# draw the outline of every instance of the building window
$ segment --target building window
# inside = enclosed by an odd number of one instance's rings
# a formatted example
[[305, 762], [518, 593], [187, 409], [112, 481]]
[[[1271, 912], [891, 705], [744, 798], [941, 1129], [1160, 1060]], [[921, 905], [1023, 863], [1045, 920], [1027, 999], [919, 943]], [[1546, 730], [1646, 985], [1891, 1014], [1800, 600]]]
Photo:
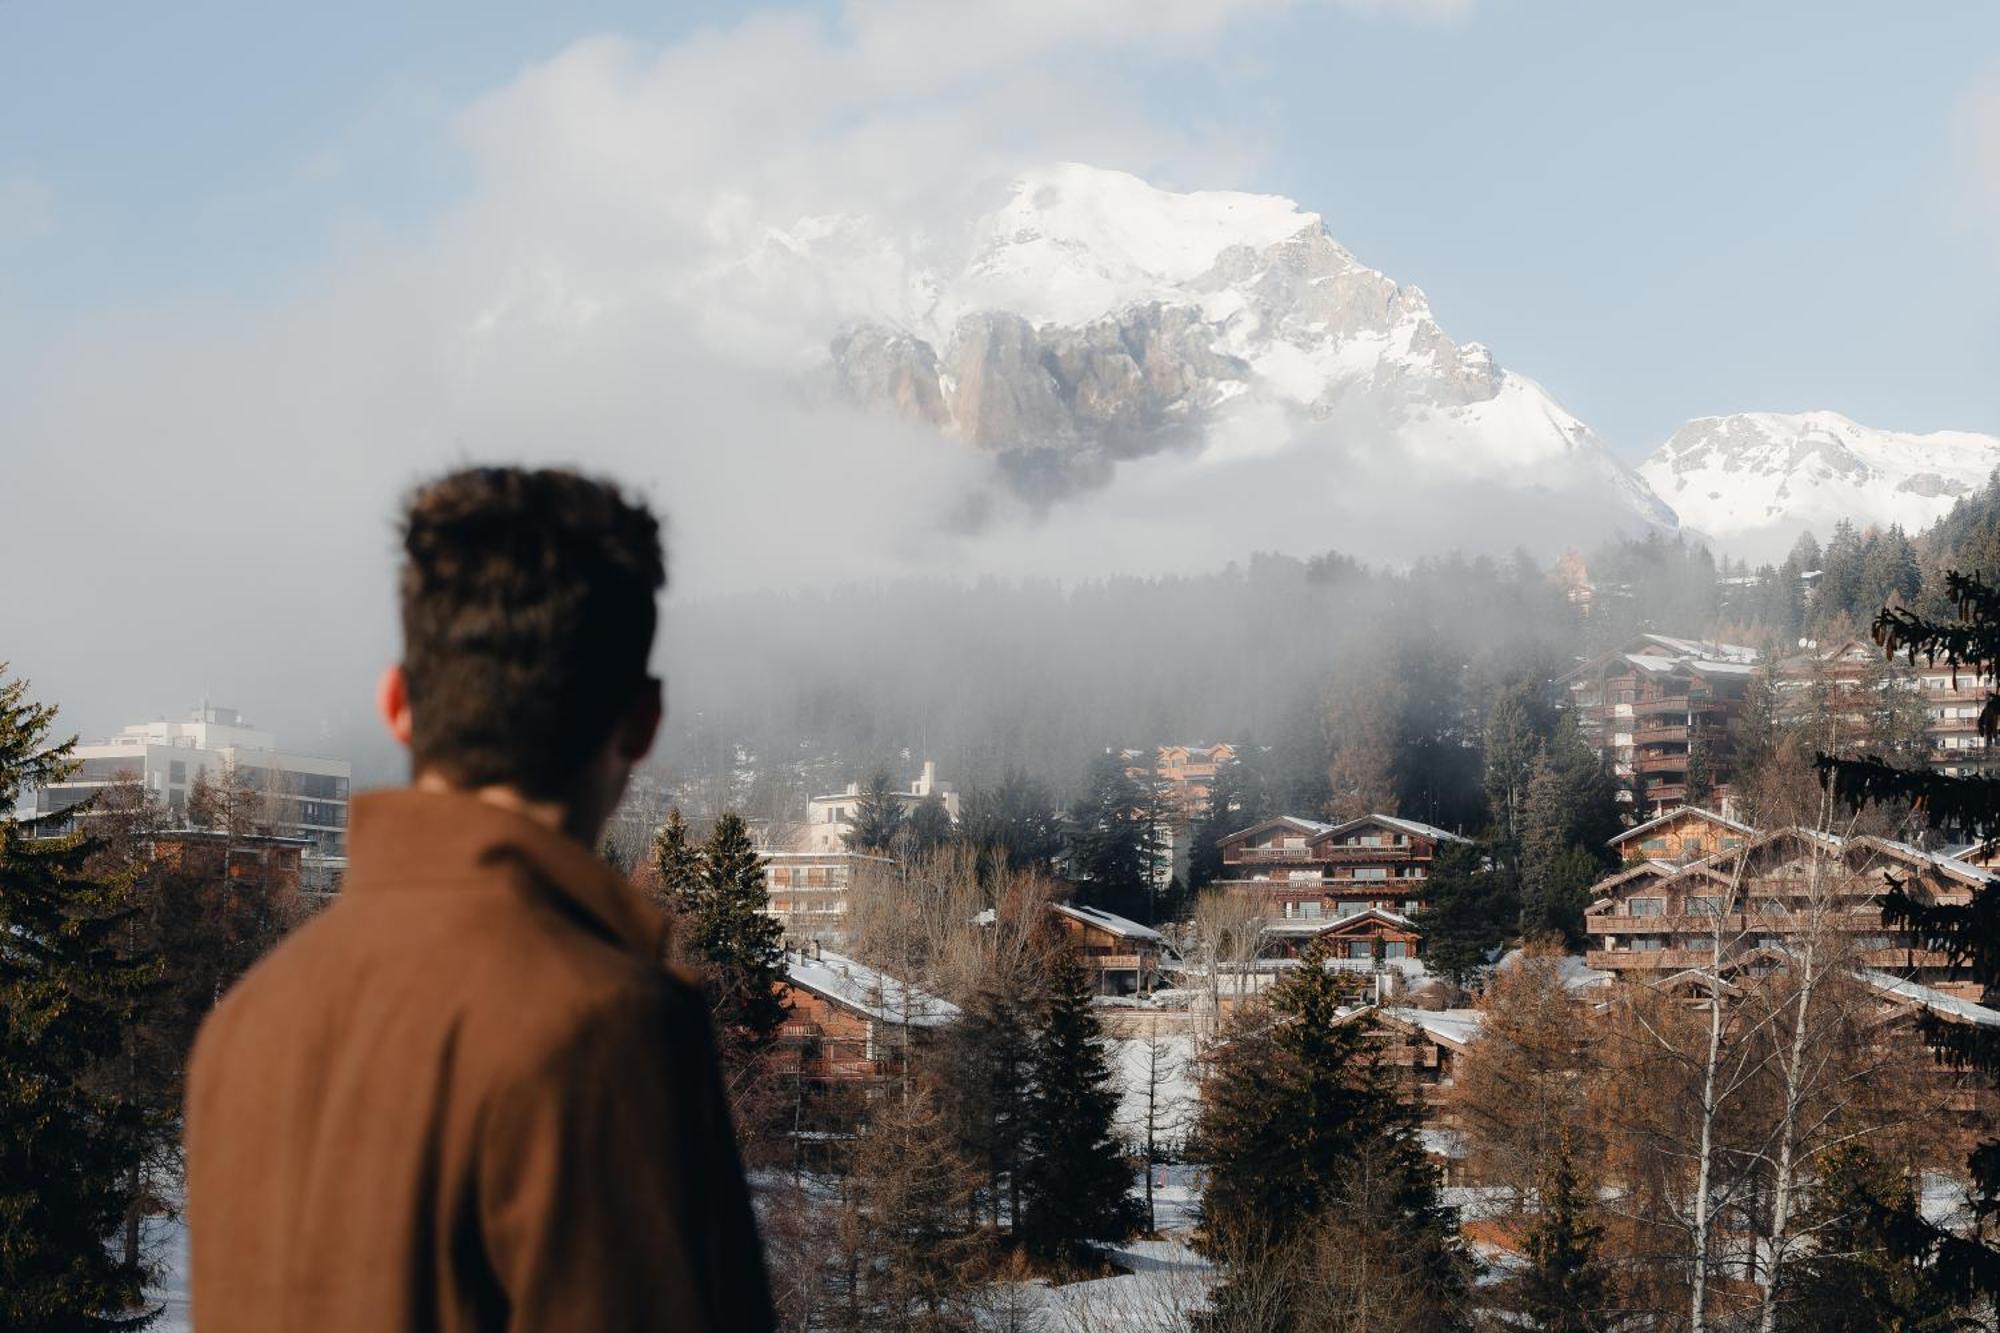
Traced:
[[1704, 895], [1694, 895], [1685, 899], [1685, 914], [1713, 916], [1723, 912], [1723, 900], [1720, 896]]
[[1390, 959], [1400, 959], [1408, 956], [1408, 946], [1406, 942], [1400, 941], [1385, 941], [1384, 946], [1384, 957]]
[[1373, 955], [1372, 941], [1364, 940], [1347, 942], [1347, 958], [1355, 960], [1367, 960], [1372, 959]]
[[1357, 880], [1385, 880], [1389, 877], [1387, 867], [1356, 867], [1353, 872], [1353, 878]]
[[1629, 901], [1629, 915], [1637, 917], [1654, 917], [1664, 915], [1664, 900], [1656, 897], [1635, 897]]
[[1663, 950], [1666, 944], [1665, 936], [1635, 936], [1630, 939], [1629, 946], [1633, 952], [1650, 952]]
[[1318, 901], [1306, 901], [1298, 904], [1298, 916], [1306, 918], [1318, 918], [1322, 916], [1322, 903]]

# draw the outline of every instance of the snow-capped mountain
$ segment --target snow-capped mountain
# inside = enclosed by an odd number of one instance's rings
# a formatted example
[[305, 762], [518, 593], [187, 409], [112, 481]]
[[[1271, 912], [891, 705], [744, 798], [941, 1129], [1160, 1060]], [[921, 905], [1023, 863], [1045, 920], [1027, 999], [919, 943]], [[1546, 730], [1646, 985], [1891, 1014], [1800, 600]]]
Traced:
[[1283, 198], [1231, 192], [1172, 193], [1124, 173], [1067, 163], [1024, 174], [1010, 182], [997, 206], [954, 225], [901, 229], [864, 216], [818, 217], [763, 231], [741, 256], [706, 276], [708, 305], [751, 323], [760, 309], [808, 307], [824, 334], [816, 345], [835, 387], [849, 398], [926, 421], [994, 455], [1022, 491], [1043, 500], [1108, 481], [1117, 461], [1177, 449], [1201, 456], [1335, 450], [1362, 471], [1558, 497], [1627, 528], [1674, 525], [1672, 512], [1539, 384], [1501, 368], [1483, 345], [1456, 343], [1439, 328], [1423, 293], [1362, 264], [1331, 237], [1318, 216]]
[[1904, 433], [1867, 427], [1833, 411], [1748, 413], [1691, 420], [1639, 467], [1639, 474], [1691, 527], [1713, 538], [1729, 551], [1755, 557], [1781, 555], [1802, 529], [1812, 528], [1823, 540], [1835, 523], [1846, 518], [1861, 526], [1898, 524], [1915, 532], [1944, 515], [1958, 498], [1980, 487], [2000, 462], [2000, 437], [1966, 432]]

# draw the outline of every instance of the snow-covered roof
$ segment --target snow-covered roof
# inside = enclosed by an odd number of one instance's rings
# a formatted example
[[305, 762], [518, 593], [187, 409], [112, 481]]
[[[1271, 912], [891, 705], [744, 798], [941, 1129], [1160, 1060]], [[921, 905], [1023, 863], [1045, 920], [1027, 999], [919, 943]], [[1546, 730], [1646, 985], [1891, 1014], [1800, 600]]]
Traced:
[[1685, 816], [1695, 816], [1724, 828], [1754, 837], [1758, 831], [1751, 826], [1701, 807], [1682, 805], [1621, 833], [1609, 840], [1609, 845], [1615, 846], [1646, 833], [1662, 825]]
[[816, 957], [789, 957], [786, 977], [791, 984], [880, 1022], [926, 1027], [945, 1025], [959, 1018], [960, 1010], [954, 1005], [873, 968], [837, 954], [824, 953]]
[[1864, 984], [1882, 994], [1909, 1001], [1939, 1017], [1983, 1027], [2000, 1027], [2000, 1012], [1974, 1002], [1949, 995], [1913, 981], [1870, 969], [1856, 969], [1855, 974]]
[[1228, 842], [1249, 836], [1275, 826], [1284, 826], [1312, 837], [1316, 837], [1332, 830], [1336, 826], [1291, 815], [1278, 815], [1230, 833], [1220, 841]]
[[1856, 836], [1852, 841], [1857, 844], [1877, 847], [1902, 859], [1927, 863], [1947, 873], [1978, 885], [1990, 884], [2000, 880], [2000, 874], [1960, 859], [1946, 851], [1925, 851], [1905, 842], [1867, 835]]
[[[1557, 958], [1558, 974], [1565, 988], [1572, 990], [1594, 989], [1612, 984], [1616, 979], [1616, 974], [1589, 966], [1583, 957], [1566, 953]], [[1504, 954], [1495, 966], [1503, 971], [1519, 965], [1525, 952], [1517, 947]]]
[[1476, 1040], [1480, 1033], [1484, 1017], [1480, 1010], [1469, 1008], [1455, 1008], [1438, 1011], [1406, 1007], [1385, 1008], [1383, 1012], [1409, 1024], [1419, 1027], [1435, 1038], [1446, 1041], [1457, 1047], [1463, 1047]]
[[1386, 909], [1368, 907], [1358, 911], [1336, 916], [1278, 918], [1265, 921], [1260, 928], [1263, 934], [1282, 937], [1301, 936], [1314, 936], [1334, 930], [1362, 919], [1371, 917], [1393, 925], [1410, 928], [1413, 924], [1410, 918]]
[[1394, 816], [1371, 815], [1364, 818], [1373, 819], [1410, 833], [1435, 840], [1470, 844], [1472, 840], [1461, 835], [1422, 822]]
[[1666, 648], [1680, 656], [1741, 663], [1755, 663], [1760, 655], [1756, 649], [1748, 646], [1711, 641], [1699, 641], [1647, 632], [1640, 636], [1643, 640]]
[[1166, 946], [1168, 942], [1159, 932], [1129, 919], [1091, 906], [1066, 903], [1052, 903], [1051, 909], [1069, 918], [1107, 931], [1121, 938], [1141, 940]]

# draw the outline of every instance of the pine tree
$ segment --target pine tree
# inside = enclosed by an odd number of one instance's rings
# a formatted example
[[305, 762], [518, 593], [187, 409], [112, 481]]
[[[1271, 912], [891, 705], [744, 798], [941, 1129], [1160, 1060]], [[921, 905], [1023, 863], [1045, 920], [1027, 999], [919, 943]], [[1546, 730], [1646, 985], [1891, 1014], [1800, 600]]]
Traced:
[[1021, 1212], [1021, 1165], [1028, 1128], [1035, 1050], [1037, 977], [1027, 968], [990, 968], [962, 1004], [960, 1019], [944, 1029], [935, 1059], [942, 1104], [965, 1158], [985, 1168], [987, 1211], [995, 1227], [1017, 1222]]
[[649, 897], [656, 907], [675, 919], [692, 918], [700, 908], [706, 882], [701, 850], [693, 844], [688, 827], [678, 806], [673, 806], [655, 835], [650, 854], [650, 874], [643, 880]]
[[[97, 880], [86, 870], [93, 848], [86, 834], [44, 839], [11, 817], [0, 817], [0, 999], [0, 1327], [32, 1333], [143, 1327], [153, 1316], [136, 1312], [145, 1273], [113, 1252], [110, 1242], [126, 1220], [146, 1146], [141, 1108], [106, 1090], [103, 1068], [119, 1054], [143, 993], [159, 974], [156, 960], [134, 956], [128, 946], [136, 911], [128, 879]], [[0, 677], [0, 811], [11, 811], [23, 785], [53, 780], [68, 771], [71, 742], [50, 743], [54, 709], [28, 700], [25, 682]]]
[[[1423, 1276], [1424, 1315], [1400, 1326], [1444, 1329], [1462, 1326], [1470, 1273], [1451, 1212], [1440, 1200], [1437, 1177], [1421, 1146], [1416, 1115], [1379, 1053], [1377, 1039], [1368, 1021], [1343, 1021], [1343, 991], [1317, 942], [1271, 991], [1269, 1015], [1244, 1015], [1234, 1022], [1205, 1080], [1195, 1143], [1211, 1174], [1203, 1200], [1204, 1246], [1233, 1265], [1232, 1277], [1217, 1291], [1211, 1323], [1219, 1328], [1244, 1326], [1246, 1301], [1260, 1305], [1257, 1323], [1275, 1329], [1310, 1327], [1301, 1295], [1266, 1306], [1251, 1288], [1265, 1273], [1294, 1271], [1281, 1256], [1314, 1243], [1316, 1231], [1342, 1220], [1360, 1219], [1367, 1236], [1385, 1238], [1402, 1263]], [[1355, 1292], [1334, 1292], [1334, 1304], [1347, 1309]]]
[[1044, 784], [1011, 766], [994, 787], [976, 786], [965, 796], [959, 835], [979, 850], [999, 850], [1009, 871], [1049, 870], [1063, 850], [1063, 828], [1055, 799]]
[[[1953, 571], [1946, 575], [1946, 588], [1956, 619], [1930, 618], [1904, 607], [1885, 607], [1875, 618], [1872, 637], [1888, 653], [1946, 665], [1990, 687], [1978, 730], [1990, 744], [2000, 732], [2000, 691], [1992, 688], [2000, 671], [2000, 591], [1983, 579]], [[1820, 754], [1816, 762], [1835, 796], [1857, 811], [1865, 804], [1907, 802], [1933, 827], [1963, 838], [2000, 838], [2000, 780], [1990, 776], [1952, 777], [1920, 769], [1897, 767], [1879, 756], [1843, 757]], [[1993, 900], [1983, 896], [1964, 906], [1935, 903], [1897, 891], [1884, 897], [1884, 917], [1890, 925], [1911, 930], [1965, 961], [1969, 977], [1992, 992], [2000, 986], [2000, 919]], [[1979, 1238], [1938, 1231], [1930, 1237], [1939, 1271], [1962, 1292], [2000, 1295], [2000, 1251]], [[1991, 1078], [2000, 1077], [2000, 1032], [1923, 1016], [1927, 1038], [1946, 1060], [1966, 1065]], [[2000, 1197], [2000, 1140], [1988, 1140], [1975, 1151], [1968, 1165], [1976, 1197]]]
[[1800, 1333], [1934, 1333], [1976, 1327], [1935, 1268], [1924, 1222], [1908, 1181], [1858, 1143], [1835, 1149], [1823, 1162], [1804, 1228], [1814, 1239], [1812, 1252], [1793, 1261], [1780, 1288], [1780, 1328]]
[[1585, 1216], [1587, 1203], [1578, 1180], [1570, 1136], [1565, 1128], [1559, 1136], [1554, 1160], [1540, 1194], [1540, 1213], [1523, 1239], [1523, 1252], [1529, 1264], [1518, 1280], [1516, 1294], [1519, 1312], [1545, 1333], [1596, 1333], [1604, 1327], [1603, 1314], [1607, 1304], [1607, 1274], [1598, 1256], [1603, 1229]]
[[1461, 986], [1468, 984], [1503, 940], [1508, 926], [1519, 910], [1505, 871], [1492, 867], [1480, 847], [1458, 843], [1441, 845], [1425, 883], [1426, 901], [1412, 919], [1422, 936], [1426, 969]]
[[979, 1327], [972, 1299], [983, 1244], [967, 1227], [978, 1173], [959, 1155], [948, 1124], [929, 1088], [919, 1087], [908, 1096], [887, 1098], [876, 1109], [854, 1149], [851, 1170], [845, 1180], [848, 1196], [838, 1224], [837, 1285], [845, 1289], [832, 1321], [844, 1333], [875, 1333], [879, 1330], [910, 1330], [922, 1333], [976, 1333]]
[[943, 800], [938, 794], [932, 794], [921, 801], [909, 813], [900, 832], [908, 847], [909, 855], [920, 855], [942, 846], [953, 838], [955, 830], [951, 817]]
[[1710, 742], [1705, 736], [1691, 731], [1687, 758], [1684, 803], [1693, 806], [1706, 806], [1714, 793], [1715, 775]]
[[903, 806], [897, 798], [887, 770], [877, 770], [860, 792], [846, 842], [849, 850], [885, 854], [892, 850], [905, 821]]
[[1499, 837], [1512, 844], [1521, 837], [1529, 782], [1544, 744], [1554, 727], [1550, 718], [1537, 690], [1528, 682], [1518, 682], [1500, 689], [1488, 711], [1484, 737], [1485, 793]]
[[1094, 905], [1136, 916], [1144, 916], [1149, 886], [1147, 874], [1151, 833], [1142, 813], [1143, 794], [1127, 773], [1121, 756], [1108, 750], [1091, 762], [1085, 794], [1072, 807], [1067, 827], [1067, 857], [1071, 874], [1080, 883], [1083, 897]]
[[781, 924], [765, 910], [768, 898], [763, 862], [751, 842], [747, 828], [739, 815], [727, 812], [719, 818], [701, 855], [701, 880], [693, 902], [682, 919], [687, 941], [703, 963], [718, 1025], [726, 1042], [739, 1042], [756, 1052], [772, 1044], [788, 1010], [778, 991], [785, 974]]
[[1238, 752], [1238, 757], [1221, 765], [1211, 787], [1207, 805], [1190, 830], [1188, 888], [1194, 894], [1223, 875], [1221, 839], [1278, 813], [1271, 796], [1263, 753], [1248, 744]]
[[1126, 1239], [1140, 1222], [1132, 1193], [1133, 1169], [1113, 1129], [1119, 1094], [1106, 1053], [1087, 975], [1072, 950], [1060, 950], [1050, 969], [1049, 993], [1033, 1065], [1033, 1092], [1029, 1106], [1020, 1234], [1029, 1251], [1044, 1259], [1077, 1266], [1098, 1260], [1103, 1243]]

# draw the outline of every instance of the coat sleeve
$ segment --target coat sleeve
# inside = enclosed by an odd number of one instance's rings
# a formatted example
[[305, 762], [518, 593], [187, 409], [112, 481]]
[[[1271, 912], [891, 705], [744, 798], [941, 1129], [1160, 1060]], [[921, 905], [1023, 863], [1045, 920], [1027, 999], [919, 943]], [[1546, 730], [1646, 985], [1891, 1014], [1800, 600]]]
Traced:
[[672, 1330], [762, 1333], [773, 1326], [767, 1278], [705, 1016], [675, 983], [663, 981], [607, 1003], [580, 1018], [558, 1046], [513, 1085], [497, 1091], [482, 1120], [477, 1192], [484, 1247], [516, 1330]]

